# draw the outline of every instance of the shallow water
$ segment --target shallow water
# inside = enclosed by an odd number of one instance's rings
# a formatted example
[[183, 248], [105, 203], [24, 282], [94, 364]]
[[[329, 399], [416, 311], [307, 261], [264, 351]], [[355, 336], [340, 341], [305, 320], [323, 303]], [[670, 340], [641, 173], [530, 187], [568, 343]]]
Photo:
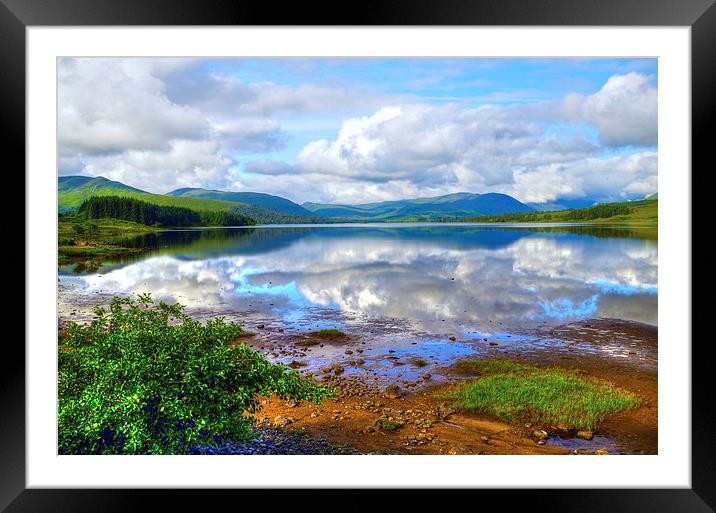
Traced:
[[[134, 259], [103, 262], [97, 272], [84, 274], [69, 265], [60, 269], [59, 310], [61, 319], [88, 320], [95, 305], [109, 302], [112, 295], [151, 292], [155, 298], [187, 305], [187, 312], [200, 320], [222, 315], [256, 332], [255, 347], [262, 347], [273, 361], [301, 361], [303, 372], [315, 372], [336, 362], [346, 365], [346, 375], [360, 374], [369, 379], [415, 381], [427, 372], [433, 373], [461, 358], [477, 354], [510, 355], [559, 350], [567, 360], [578, 354], [596, 353], [656, 366], [656, 351], [633, 348], [640, 341], [585, 327], [535, 336], [538, 330], [602, 316], [657, 325], [657, 243], [625, 229], [577, 226], [419, 225], [359, 225], [289, 226], [161, 232], [127, 242], [150, 250]], [[348, 346], [360, 345], [361, 353], [345, 354], [346, 347], [327, 344], [306, 349], [294, 347], [289, 337], [321, 328], [339, 328], [352, 335]], [[350, 363], [359, 358], [366, 362], [358, 366]], [[428, 365], [415, 365], [416, 359], [424, 359]]]
[[344, 329], [379, 325], [388, 330], [439, 335], [450, 333], [463, 338], [491, 336], [532, 326], [557, 324], [599, 316], [657, 324], [657, 241], [635, 237], [632, 231], [610, 228], [522, 226], [432, 225], [345, 225], [270, 227], [163, 232], [135, 239], [130, 244], [152, 250], [135, 259], [105, 262], [96, 273], [82, 274], [70, 265], [60, 269], [61, 281], [72, 289], [72, 295], [152, 292], [155, 297], [182, 302], [202, 317], [221, 313], [232, 317], [277, 322], [294, 331], [335, 326]]

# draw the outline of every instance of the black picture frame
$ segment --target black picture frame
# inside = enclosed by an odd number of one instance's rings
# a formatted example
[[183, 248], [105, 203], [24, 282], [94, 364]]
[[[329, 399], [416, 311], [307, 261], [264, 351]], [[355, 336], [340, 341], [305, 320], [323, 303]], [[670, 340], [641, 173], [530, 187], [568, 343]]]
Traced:
[[[713, 0], [488, 0], [399, 0], [375, 2], [353, 9], [346, 3], [281, 3], [238, 0], [224, 2], [203, 0], [0, 0], [0, 105], [0, 128], [6, 166], [4, 181], [13, 191], [14, 210], [25, 212], [26, 189], [24, 176], [25, 158], [25, 31], [28, 26], [137, 25], [410, 25], [691, 26], [692, 92], [692, 275], [698, 279], [692, 281], [692, 489], [621, 489], [479, 490], [480, 500], [509, 501], [510, 509], [516, 506], [537, 511], [621, 512], [707, 512], [716, 509], [716, 420], [712, 406], [711, 361], [708, 357], [711, 340], [701, 328], [712, 303], [709, 296], [715, 282], [711, 269], [716, 259], [707, 252], [708, 237], [695, 235], [706, 232], [707, 212], [714, 191], [710, 135], [716, 116], [713, 85], [716, 81], [716, 8]], [[162, 501], [162, 510], [203, 511], [223, 498], [232, 500], [240, 493], [244, 502], [250, 494], [244, 490], [117, 490], [25, 489], [25, 353], [20, 341], [24, 327], [14, 337], [5, 332], [0, 384], [0, 509], [9, 512], [123, 512], [139, 510], [156, 500]], [[25, 264], [25, 224], [15, 222], [4, 229], [15, 250], [0, 255], [11, 286], [6, 312], [16, 312], [25, 288], [19, 268], [32, 272]], [[332, 508], [351, 511], [375, 508], [374, 500], [357, 491], [343, 491], [339, 498], [324, 498]], [[306, 489], [271, 493], [271, 508], [309, 504]], [[414, 504], [425, 504], [427, 491], [416, 490], [401, 499], [404, 509], [412, 509]], [[453, 492], [451, 501], [474, 500], [458, 496], [468, 492]], [[688, 180], [689, 170], [668, 170], [683, 173]], [[11, 313], [12, 321], [19, 324], [17, 313]], [[687, 350], [689, 341], [679, 341]]]

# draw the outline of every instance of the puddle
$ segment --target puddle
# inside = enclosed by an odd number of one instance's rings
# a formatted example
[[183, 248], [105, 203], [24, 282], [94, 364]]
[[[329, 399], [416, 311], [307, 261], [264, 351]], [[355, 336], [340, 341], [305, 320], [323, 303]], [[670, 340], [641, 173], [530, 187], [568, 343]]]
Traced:
[[563, 437], [555, 435], [549, 438], [546, 444], [561, 447], [578, 454], [590, 454], [599, 449], [606, 449], [611, 454], [623, 454], [622, 449], [616, 444], [614, 440], [606, 436], [600, 435], [595, 435], [591, 441], [576, 437]]

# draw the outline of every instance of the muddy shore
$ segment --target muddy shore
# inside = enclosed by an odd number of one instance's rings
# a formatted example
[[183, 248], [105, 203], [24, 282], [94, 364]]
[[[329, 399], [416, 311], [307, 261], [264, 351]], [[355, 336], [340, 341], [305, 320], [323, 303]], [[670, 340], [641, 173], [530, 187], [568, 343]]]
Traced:
[[[261, 410], [254, 415], [258, 425], [269, 433], [258, 450], [255, 446], [230, 448], [230, 453], [282, 453], [282, 448], [272, 445], [272, 440], [280, 439], [288, 454], [302, 453], [300, 447], [307, 447], [306, 452], [314, 453], [402, 454], [656, 454], [658, 450], [658, 408], [657, 349], [658, 329], [651, 325], [613, 319], [592, 319], [561, 325], [506, 331], [486, 336], [481, 334], [431, 335], [403, 332], [399, 325], [374, 323], [367, 329], [347, 330], [347, 336], [337, 339], [318, 339], [312, 330], [292, 330], [273, 319], [237, 313], [253, 336], [241, 338], [242, 342], [263, 353], [272, 361], [286, 364], [305, 376], [312, 375], [320, 382], [334, 386], [339, 395], [320, 404], [286, 402], [275, 398], [261, 398]], [[467, 358], [504, 358], [537, 365], [578, 369], [586, 375], [610, 382], [633, 393], [644, 401], [636, 410], [611, 415], [595, 431], [592, 440], [585, 440], [551, 426], [511, 425], [478, 415], [450, 412], [439, 399], [441, 389], [457, 381], [476, 377], [459, 373], [454, 367], [455, 361]], [[60, 287], [59, 328], [68, 320], [88, 321], [94, 305], [106, 303], [104, 292], [82, 300]], [[274, 434], [276, 430], [287, 434], [298, 433], [302, 439], [322, 442], [295, 445]], [[534, 433], [542, 428], [551, 436], [541, 445]], [[399, 387], [399, 394], [384, 394], [390, 384]], [[219, 315], [215, 312], [200, 312], [197, 318]]]
[[[399, 380], [400, 395], [386, 397], [387, 382], [361, 377], [366, 371], [345, 377], [346, 367], [366, 365], [351, 359], [322, 370], [316, 378], [337, 388], [339, 395], [319, 405], [281, 401], [275, 398], [262, 399], [262, 410], [254, 416], [259, 424], [278, 426], [351, 447], [356, 453], [408, 454], [656, 454], [658, 450], [657, 422], [658, 408], [656, 361], [657, 329], [651, 326], [612, 320], [595, 319], [544, 330], [544, 337], [553, 337], [556, 330], [566, 340], [574, 339], [594, 346], [591, 352], [570, 350], [571, 344], [565, 341], [564, 347], [545, 346], [527, 351], [508, 347], [492, 346], [494, 353], [483, 357], [507, 358], [533, 364], [578, 369], [586, 375], [605, 380], [634, 393], [645, 402], [636, 410], [610, 415], [595, 432], [591, 441], [578, 438], [572, 433], [563, 433], [553, 426], [511, 425], [481, 416], [451, 412], [439, 399], [440, 392], [447, 383], [472, 377], [460, 373], [451, 366], [434, 369], [416, 381]], [[614, 356], [613, 351], [600, 352], [599, 347], [613, 348], [615, 337], [625, 337], [631, 350], [622, 357]], [[534, 435], [536, 429], [545, 429], [551, 436], [543, 446]], [[394, 431], [380, 427], [381, 418], [402, 426]], [[340, 343], [345, 352], [360, 348], [360, 341]], [[312, 372], [299, 369], [304, 374]]]

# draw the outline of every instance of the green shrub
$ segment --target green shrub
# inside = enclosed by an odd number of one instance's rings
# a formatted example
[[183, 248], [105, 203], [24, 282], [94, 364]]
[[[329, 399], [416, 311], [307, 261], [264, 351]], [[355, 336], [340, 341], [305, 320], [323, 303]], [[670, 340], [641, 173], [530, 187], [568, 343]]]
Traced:
[[135, 299], [114, 297], [108, 311], [100, 307], [95, 309], [95, 317], [87, 327], [69, 322], [59, 349], [58, 399], [58, 445], [60, 454], [167, 454], [188, 453], [198, 445], [220, 446], [224, 441], [246, 439], [251, 436], [251, 421], [242, 413], [257, 411], [257, 395], [277, 394], [281, 398], [318, 401], [332, 393], [329, 389], [303, 379], [296, 372], [269, 362], [263, 355], [235, 342], [243, 333], [240, 326], [217, 317], [202, 324], [186, 315], [181, 304], [156, 303], [146, 294]]

